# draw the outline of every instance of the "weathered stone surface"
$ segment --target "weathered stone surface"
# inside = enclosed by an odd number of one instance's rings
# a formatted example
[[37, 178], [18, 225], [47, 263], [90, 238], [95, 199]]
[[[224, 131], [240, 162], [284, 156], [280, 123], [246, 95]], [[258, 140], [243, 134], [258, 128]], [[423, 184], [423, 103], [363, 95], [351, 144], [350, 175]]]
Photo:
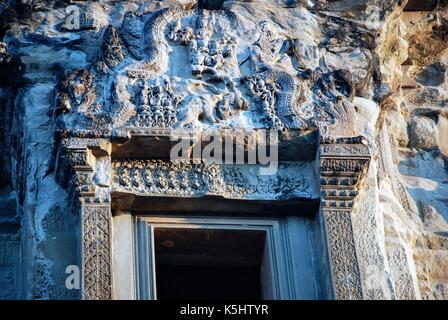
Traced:
[[[331, 228], [332, 235], [342, 229], [342, 242], [348, 252], [330, 258], [358, 258], [349, 266], [363, 289], [339, 287], [337, 293], [365, 299], [448, 299], [448, 226], [448, 78], [448, 10], [445, 1], [399, 1], [359, 0], [313, 1], [260, 0], [248, 1], [211, 1], [177, 0], [155, 1], [84, 1], [74, 3], [79, 11], [66, 11], [70, 1], [1, 1], [0, 6], [0, 144], [0, 298], [54, 299], [81, 297], [79, 293], [64, 288], [65, 266], [78, 263], [76, 249], [80, 244], [87, 256], [85, 282], [92, 289], [87, 297], [110, 298], [110, 271], [97, 272], [96, 255], [108, 258], [108, 240], [94, 238], [110, 227], [109, 204], [112, 192], [128, 197], [179, 195], [215, 195], [242, 200], [252, 197], [259, 201], [305, 198], [320, 201], [317, 186], [323, 185], [322, 202], [327, 211], [328, 222], [342, 221], [346, 229]], [[192, 173], [184, 168], [164, 172], [158, 169], [166, 160], [172, 132], [179, 129], [199, 134], [206, 130], [246, 130], [279, 129], [283, 143], [281, 161], [286, 161], [275, 181], [259, 179], [252, 169], [228, 170], [211, 184], [209, 175], [201, 176], [199, 191], [184, 183], [181, 173]], [[318, 181], [318, 134], [322, 134], [322, 178]], [[365, 141], [351, 143], [343, 138], [365, 136]], [[102, 230], [94, 229], [89, 221], [100, 219]], [[78, 241], [81, 230], [93, 237]], [[101, 260], [101, 268], [108, 269], [110, 260]], [[151, 158], [158, 158], [151, 172]], [[85, 219], [73, 213], [86, 212]], [[81, 211], [72, 202], [80, 201]], [[138, 197], [130, 201], [138, 207]]]
[[418, 148], [426, 150], [430, 150], [436, 148], [438, 144], [438, 135], [436, 122], [432, 119], [424, 117], [412, 117], [409, 127], [410, 143], [410, 147]]
[[443, 155], [448, 156], [448, 117], [440, 115], [438, 119], [437, 129], [438, 133], [438, 142], [439, 148]]
[[405, 119], [402, 114], [398, 111], [391, 111], [387, 113], [386, 123], [387, 122], [389, 133], [391, 137], [391, 142], [397, 147], [407, 147], [409, 143], [408, 127]]

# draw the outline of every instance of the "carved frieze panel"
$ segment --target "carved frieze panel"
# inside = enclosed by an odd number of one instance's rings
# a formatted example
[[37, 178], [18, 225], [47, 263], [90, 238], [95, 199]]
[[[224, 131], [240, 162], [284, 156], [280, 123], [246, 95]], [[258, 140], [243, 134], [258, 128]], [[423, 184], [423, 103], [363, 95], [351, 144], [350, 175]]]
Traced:
[[245, 164], [237, 165], [221, 165], [192, 161], [130, 160], [113, 162], [113, 181], [112, 192], [119, 192], [150, 196], [183, 197], [200, 197], [208, 195], [216, 195], [231, 199], [287, 200], [297, 198], [319, 198], [318, 191], [312, 167], [305, 163], [279, 163], [277, 173], [272, 175], [260, 175], [259, 170], [262, 166]]
[[324, 128], [338, 120], [348, 121], [356, 117], [347, 111], [352, 109], [350, 92], [342, 88], [351, 87], [349, 79], [341, 73], [326, 73], [318, 67], [316, 54], [318, 50], [316, 45], [302, 43], [296, 36], [290, 36], [297, 30], [286, 30], [270, 19], [253, 17], [250, 24], [246, 23], [229, 8], [215, 11], [186, 9], [178, 7], [143, 13], [127, 12], [121, 24], [76, 30], [86, 30], [103, 39], [98, 54], [99, 59], [83, 69], [70, 70], [60, 76], [54, 99], [55, 108], [54, 119], [60, 129], [72, 131], [81, 137], [83, 130], [105, 130], [110, 132], [131, 127], [148, 128], [185, 128], [197, 130], [208, 128], [244, 128], [303, 129]]

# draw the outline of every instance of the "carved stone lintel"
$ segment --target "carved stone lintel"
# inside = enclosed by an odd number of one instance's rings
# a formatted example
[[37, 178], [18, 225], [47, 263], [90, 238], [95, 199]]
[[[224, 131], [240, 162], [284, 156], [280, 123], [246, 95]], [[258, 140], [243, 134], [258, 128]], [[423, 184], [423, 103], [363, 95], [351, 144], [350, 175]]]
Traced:
[[351, 211], [360, 186], [363, 180], [370, 161], [369, 149], [360, 136], [356, 138], [322, 139], [321, 152], [321, 184], [323, 204], [323, 211], [331, 265], [335, 298], [339, 300], [358, 300], [363, 299], [363, 293], [352, 226]]
[[301, 162], [281, 162], [277, 164], [277, 173], [273, 175], [260, 175], [261, 166], [256, 164], [222, 165], [207, 163], [199, 161], [124, 160], [112, 162], [113, 174], [112, 190], [119, 193], [143, 196], [176, 197], [193, 197], [218, 196], [228, 199], [265, 200], [317, 199], [319, 195], [319, 190], [315, 180], [313, 168]]

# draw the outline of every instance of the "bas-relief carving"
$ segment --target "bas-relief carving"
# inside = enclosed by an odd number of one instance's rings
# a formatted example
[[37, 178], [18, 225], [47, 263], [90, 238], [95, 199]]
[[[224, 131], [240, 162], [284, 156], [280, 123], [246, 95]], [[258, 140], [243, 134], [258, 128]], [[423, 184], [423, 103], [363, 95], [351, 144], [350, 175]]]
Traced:
[[304, 77], [302, 68], [307, 64], [297, 57], [303, 49], [301, 42], [288, 39], [272, 21], [258, 21], [252, 30], [243, 30], [251, 36], [239, 31], [240, 23], [237, 16], [230, 10], [211, 11], [175, 9], [163, 9], [147, 14], [128, 13], [124, 15], [122, 28], [109, 26], [104, 32], [100, 60], [84, 70], [69, 71], [61, 80], [56, 93], [56, 120], [62, 130], [114, 130], [132, 127], [155, 128], [188, 128], [198, 130], [209, 128], [261, 128], [292, 129], [323, 128], [337, 120], [346, 122], [352, 118], [347, 108], [342, 106], [340, 110], [330, 110], [346, 104], [352, 93], [346, 88], [350, 87], [343, 75], [327, 75], [318, 73]]
[[[107, 140], [99, 139], [89, 139], [74, 138], [61, 140], [57, 165], [58, 181], [65, 186], [70, 195], [68, 208], [74, 214], [78, 215], [80, 220], [80, 239], [82, 274], [82, 298], [89, 300], [106, 300], [112, 298], [111, 275], [111, 219], [109, 193], [108, 188], [95, 183], [95, 163], [100, 158], [109, 158], [110, 144]], [[102, 188], [107, 190], [105, 196]]]
[[325, 221], [332, 274], [336, 299], [341, 300], [361, 300], [363, 297], [355, 245], [353, 237], [352, 222], [351, 223], [350, 211], [324, 210], [324, 215]]
[[353, 138], [329, 139], [323, 138], [321, 148], [321, 183], [323, 203], [323, 211], [334, 288], [335, 299], [354, 300], [363, 299], [363, 290], [356, 251], [355, 241], [352, 224], [352, 209], [370, 162], [369, 147], [362, 143], [362, 138]]
[[[261, 128], [294, 129], [324, 128], [338, 120], [347, 122], [351, 119], [349, 97], [352, 92], [341, 92], [351, 84], [341, 75], [307, 74], [304, 70], [291, 68], [291, 59], [295, 59], [301, 43], [285, 38], [270, 21], [259, 21], [257, 28], [258, 40], [249, 43], [237, 30], [238, 19], [232, 11], [200, 11], [177, 9], [163, 9], [154, 13], [141, 15], [125, 14], [122, 29], [108, 27], [104, 33], [101, 60], [86, 69], [68, 71], [62, 78], [56, 91], [54, 118], [63, 139], [72, 141], [66, 163], [75, 170], [72, 181], [81, 203], [83, 237], [84, 299], [107, 299], [111, 297], [110, 276], [110, 207], [97, 196], [98, 187], [93, 182], [93, 171], [88, 165], [82, 150], [98, 144], [100, 139], [126, 139], [131, 132], [139, 131], [157, 133], [166, 129], [184, 129], [196, 131], [212, 128], [222, 129], [233, 128], [257, 129]], [[132, 160], [114, 163], [113, 190], [146, 195], [183, 196], [221, 195], [231, 199], [286, 199], [290, 197], [310, 196], [309, 178], [293, 172], [294, 164], [281, 164], [279, 174], [269, 178], [256, 175], [252, 169], [198, 164]], [[337, 299], [362, 298], [351, 226], [350, 211], [370, 152], [355, 138], [343, 138], [339, 141], [325, 138], [321, 150], [324, 159], [322, 165], [323, 204]]]
[[312, 198], [318, 196], [313, 175], [312, 168], [302, 163], [280, 163], [277, 174], [264, 176], [259, 174], [260, 165], [226, 165], [208, 164], [200, 162], [177, 162], [150, 160], [131, 160], [115, 162], [113, 164], [114, 179], [112, 188], [113, 192], [121, 192], [142, 195], [176, 197], [200, 197], [208, 195], [219, 195], [229, 199], [278, 200], [285, 200], [297, 198]]
[[111, 277], [111, 215], [109, 206], [104, 206], [93, 205], [82, 207], [82, 254], [83, 276], [83, 299], [90, 300], [108, 300], [112, 298]]

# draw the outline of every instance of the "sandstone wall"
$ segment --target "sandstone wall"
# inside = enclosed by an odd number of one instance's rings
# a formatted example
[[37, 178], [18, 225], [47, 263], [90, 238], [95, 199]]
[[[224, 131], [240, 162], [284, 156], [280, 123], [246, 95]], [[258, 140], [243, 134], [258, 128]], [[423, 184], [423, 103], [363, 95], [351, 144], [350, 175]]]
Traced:
[[[343, 136], [365, 135], [370, 142], [374, 157], [353, 215], [354, 229], [365, 299], [448, 299], [448, 293], [448, 39], [448, 10], [445, 0], [428, 7], [417, 5], [425, 1], [367, 0], [348, 1], [342, 0], [322, 1], [254, 0], [250, 1], [227, 1], [223, 4], [249, 27], [254, 16], [275, 23], [286, 43], [291, 45], [282, 58], [293, 62], [286, 67], [294, 71], [303, 91], [301, 116], [310, 124], [318, 126], [324, 134]], [[65, 71], [88, 68], [100, 61], [113, 65], [121, 56], [112, 50], [116, 47], [105, 33], [110, 24], [122, 33], [125, 13], [143, 14], [164, 7], [192, 7], [196, 4], [189, 0], [143, 1], [75, 1], [87, 15], [84, 26], [72, 32], [60, 28], [67, 17], [66, 8], [70, 1], [58, 1], [53, 4], [38, 0], [2, 1], [0, 5], [0, 35], [3, 39], [0, 49], [0, 151], [0, 289], [0, 298], [57, 299], [77, 298], [77, 293], [65, 289], [65, 266], [77, 263], [75, 226], [78, 218], [67, 213], [67, 193], [56, 182], [54, 174], [54, 104], [57, 84]], [[127, 50], [137, 50], [131, 43]]]

